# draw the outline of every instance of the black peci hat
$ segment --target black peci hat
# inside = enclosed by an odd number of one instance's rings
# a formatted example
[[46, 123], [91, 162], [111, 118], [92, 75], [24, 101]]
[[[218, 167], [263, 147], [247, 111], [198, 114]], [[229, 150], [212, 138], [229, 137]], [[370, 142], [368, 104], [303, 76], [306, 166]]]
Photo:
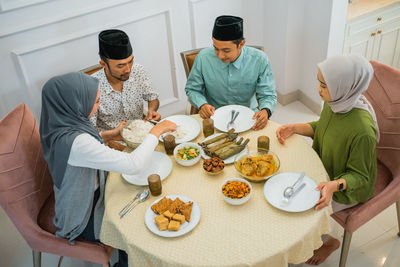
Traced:
[[128, 35], [124, 32], [120, 30], [114, 29], [106, 30], [100, 32], [99, 37], [99, 55], [109, 59], [113, 59], [118, 60], [128, 58], [132, 53], [132, 48], [129, 39]]
[[223, 15], [216, 18], [214, 25], [212, 36], [217, 40], [222, 41], [231, 41], [243, 38], [243, 19], [239, 17], [227, 15]]

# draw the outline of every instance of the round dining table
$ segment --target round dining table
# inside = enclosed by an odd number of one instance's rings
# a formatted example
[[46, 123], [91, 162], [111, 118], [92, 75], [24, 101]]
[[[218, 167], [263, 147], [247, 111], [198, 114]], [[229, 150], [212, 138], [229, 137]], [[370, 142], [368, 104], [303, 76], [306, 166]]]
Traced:
[[[314, 250], [322, 245], [321, 236], [330, 232], [329, 218], [332, 211], [330, 206], [317, 211], [313, 208], [302, 212], [287, 212], [270, 205], [263, 193], [264, 183], [252, 183], [252, 196], [244, 205], [233, 206], [224, 201], [221, 192], [221, 185], [228, 178], [240, 177], [233, 164], [226, 165], [222, 173], [215, 175], [209, 175], [202, 169], [202, 160], [193, 166], [185, 167], [177, 164], [172, 156], [169, 156], [172, 161], [172, 172], [162, 183], [162, 195], [152, 196], [146, 201], [137, 205], [131, 212], [121, 219], [118, 213], [138, 192], [148, 186], [138, 186], [127, 183], [119, 173], [110, 172], [106, 183], [105, 200], [105, 208], [100, 237], [101, 242], [127, 252], [130, 266], [288, 266], [288, 263], [303, 263], [312, 256]], [[303, 137], [295, 135], [286, 140], [285, 145], [279, 144], [275, 132], [280, 125], [270, 120], [264, 129], [257, 131], [249, 130], [239, 135], [250, 139], [248, 150], [257, 151], [257, 136], [265, 135], [270, 138], [270, 150], [276, 153], [280, 160], [279, 172], [304, 172], [317, 183], [330, 180], [319, 157]], [[154, 201], [168, 195], [181, 195], [191, 199], [200, 207], [200, 220], [193, 230], [179, 237], [161, 237], [151, 232], [145, 225], [145, 213]], [[194, 142], [200, 142], [205, 138], [201, 130]], [[166, 153], [161, 142], [155, 150]], [[193, 116], [201, 124], [202, 120], [198, 114]]]

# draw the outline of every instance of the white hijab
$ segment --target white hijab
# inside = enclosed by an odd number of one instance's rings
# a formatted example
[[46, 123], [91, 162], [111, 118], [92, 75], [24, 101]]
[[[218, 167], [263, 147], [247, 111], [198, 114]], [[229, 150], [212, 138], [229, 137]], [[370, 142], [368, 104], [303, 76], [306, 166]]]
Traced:
[[373, 107], [367, 99], [362, 93], [367, 90], [368, 87], [373, 76], [373, 69], [370, 63], [363, 57], [352, 55], [347, 56], [333, 56], [318, 64], [318, 66], [325, 80], [332, 99], [328, 104], [334, 113], [346, 113], [355, 108], [366, 110], [371, 114], [376, 128], [376, 137], [378, 142], [380, 137], [378, 125], [375, 113]]

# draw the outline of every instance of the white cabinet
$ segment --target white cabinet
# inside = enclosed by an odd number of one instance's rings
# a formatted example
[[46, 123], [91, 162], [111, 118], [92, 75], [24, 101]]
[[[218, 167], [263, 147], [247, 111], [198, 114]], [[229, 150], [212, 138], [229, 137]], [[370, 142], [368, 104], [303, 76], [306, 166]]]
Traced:
[[357, 18], [346, 24], [345, 37], [344, 39], [343, 54], [354, 54], [363, 56], [368, 59], [378, 61], [388, 65], [390, 65], [400, 69], [400, 4], [398, 4], [382, 11], [374, 12], [360, 18]]

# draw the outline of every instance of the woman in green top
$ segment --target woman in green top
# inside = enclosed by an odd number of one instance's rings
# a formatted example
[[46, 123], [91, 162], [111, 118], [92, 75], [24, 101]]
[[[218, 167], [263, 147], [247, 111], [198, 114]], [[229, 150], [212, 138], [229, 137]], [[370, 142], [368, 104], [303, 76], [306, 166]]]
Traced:
[[[319, 121], [302, 124], [290, 124], [282, 126], [276, 132], [278, 140], [282, 143], [293, 134], [299, 134], [313, 138], [313, 148], [319, 156], [330, 178], [329, 182], [321, 182], [316, 189], [321, 191], [321, 197], [314, 209], [318, 210], [327, 206], [332, 202], [332, 207], [334, 212], [347, 208], [366, 201], [373, 196], [377, 170], [376, 159], [376, 143], [379, 138], [379, 132], [374, 110], [366, 98], [362, 94], [368, 87], [373, 75], [372, 65], [364, 58], [357, 56], [334, 56], [318, 64], [319, 93], [323, 101], [325, 101]], [[340, 241], [330, 236], [323, 237], [324, 243], [322, 247], [314, 251], [314, 255], [306, 263], [313, 265], [317, 265], [321, 263], [335, 250], [340, 246]]]

